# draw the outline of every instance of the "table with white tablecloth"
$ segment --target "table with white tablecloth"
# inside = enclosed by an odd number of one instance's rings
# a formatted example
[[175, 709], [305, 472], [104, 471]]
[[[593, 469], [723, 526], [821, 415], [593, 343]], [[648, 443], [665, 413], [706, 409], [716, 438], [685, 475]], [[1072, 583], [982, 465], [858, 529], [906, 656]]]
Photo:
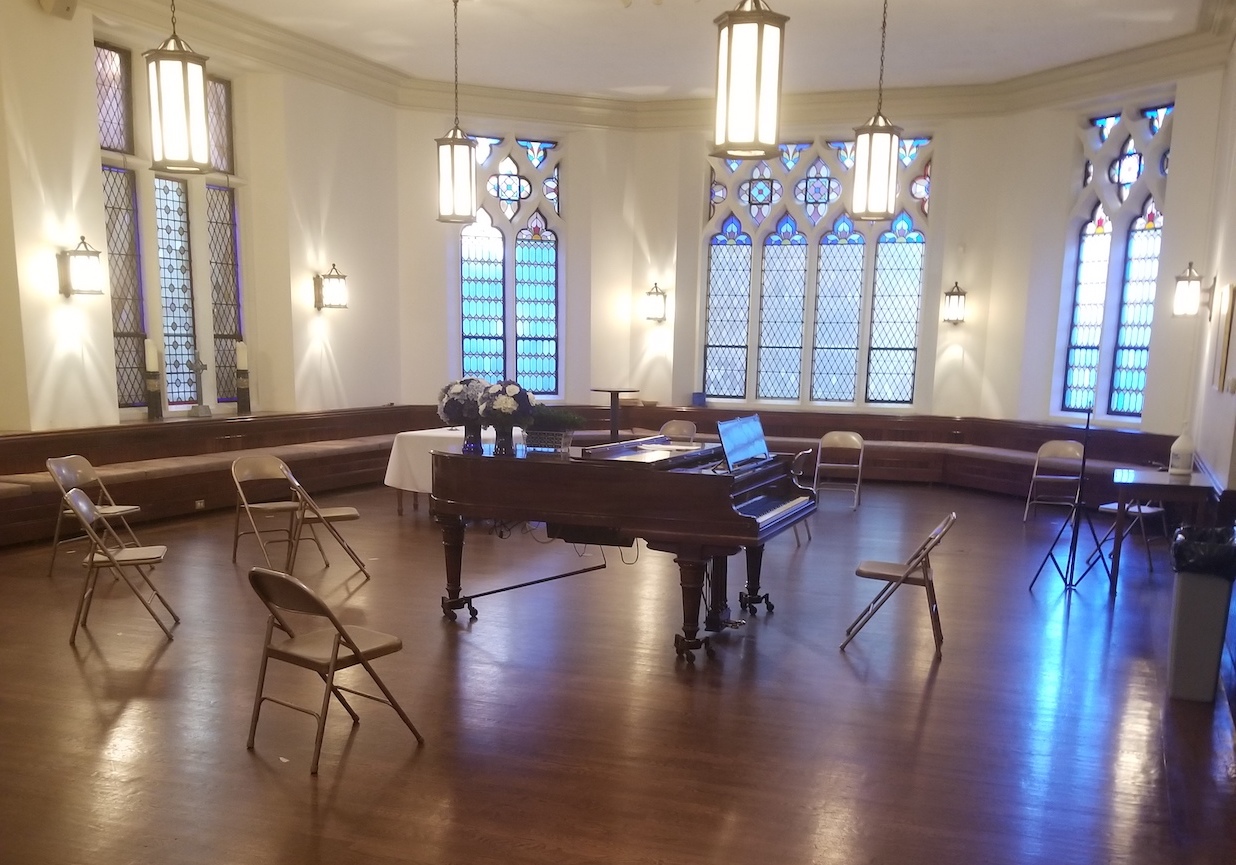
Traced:
[[[430, 455], [433, 450], [444, 450], [459, 452], [463, 443], [464, 430], [462, 426], [409, 431], [397, 434], [393, 444], [384, 483], [396, 490], [398, 514], [403, 514], [403, 492], [413, 492], [413, 509], [419, 509], [419, 493], [432, 491], [432, 464]], [[482, 444], [492, 445], [494, 441], [493, 427], [485, 427], [482, 431]], [[515, 443], [522, 443], [522, 429], [515, 427]]]

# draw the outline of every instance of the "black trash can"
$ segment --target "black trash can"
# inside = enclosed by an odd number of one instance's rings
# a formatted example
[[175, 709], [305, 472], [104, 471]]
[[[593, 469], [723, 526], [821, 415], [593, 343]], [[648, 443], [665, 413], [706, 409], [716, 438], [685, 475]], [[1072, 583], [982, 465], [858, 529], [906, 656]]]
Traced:
[[1168, 683], [1169, 695], [1173, 698], [1209, 702], [1214, 699], [1225, 636], [1232, 585], [1236, 575], [1236, 545], [1233, 528], [1199, 529], [1185, 526], [1178, 531], [1171, 548], [1173, 567], [1176, 573], [1172, 613]]

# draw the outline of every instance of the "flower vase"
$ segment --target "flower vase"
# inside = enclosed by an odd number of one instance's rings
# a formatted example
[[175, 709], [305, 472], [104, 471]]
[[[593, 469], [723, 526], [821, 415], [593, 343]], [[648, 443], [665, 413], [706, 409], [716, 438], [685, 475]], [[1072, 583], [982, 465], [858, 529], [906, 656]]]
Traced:
[[494, 456], [514, 456], [516, 452], [514, 444], [514, 437], [513, 426], [509, 424], [494, 424], [495, 440], [493, 452]]
[[482, 436], [482, 428], [480, 420], [465, 420], [463, 424], [464, 430], [464, 438], [462, 448], [462, 454], [468, 454], [479, 455], [483, 453]]

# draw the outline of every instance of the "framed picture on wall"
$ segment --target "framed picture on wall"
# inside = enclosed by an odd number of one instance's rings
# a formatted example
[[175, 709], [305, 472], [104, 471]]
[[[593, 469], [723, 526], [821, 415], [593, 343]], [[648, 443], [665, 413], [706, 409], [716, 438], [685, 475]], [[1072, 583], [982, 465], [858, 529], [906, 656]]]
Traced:
[[1229, 374], [1236, 371], [1236, 361], [1232, 339], [1234, 307], [1233, 296], [1236, 291], [1236, 284], [1229, 284], [1216, 290], [1216, 294], [1212, 299], [1212, 307], [1218, 307], [1218, 330], [1215, 344], [1213, 385], [1220, 390], [1236, 390], [1236, 378], [1229, 382]]

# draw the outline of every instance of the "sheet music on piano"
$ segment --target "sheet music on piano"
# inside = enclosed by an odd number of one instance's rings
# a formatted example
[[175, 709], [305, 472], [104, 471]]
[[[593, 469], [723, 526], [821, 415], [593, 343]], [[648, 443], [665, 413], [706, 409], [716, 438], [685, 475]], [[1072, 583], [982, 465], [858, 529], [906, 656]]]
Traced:
[[732, 472], [747, 465], [769, 459], [771, 455], [767, 446], [759, 415], [751, 415], [718, 421], [717, 428], [728, 471]]

